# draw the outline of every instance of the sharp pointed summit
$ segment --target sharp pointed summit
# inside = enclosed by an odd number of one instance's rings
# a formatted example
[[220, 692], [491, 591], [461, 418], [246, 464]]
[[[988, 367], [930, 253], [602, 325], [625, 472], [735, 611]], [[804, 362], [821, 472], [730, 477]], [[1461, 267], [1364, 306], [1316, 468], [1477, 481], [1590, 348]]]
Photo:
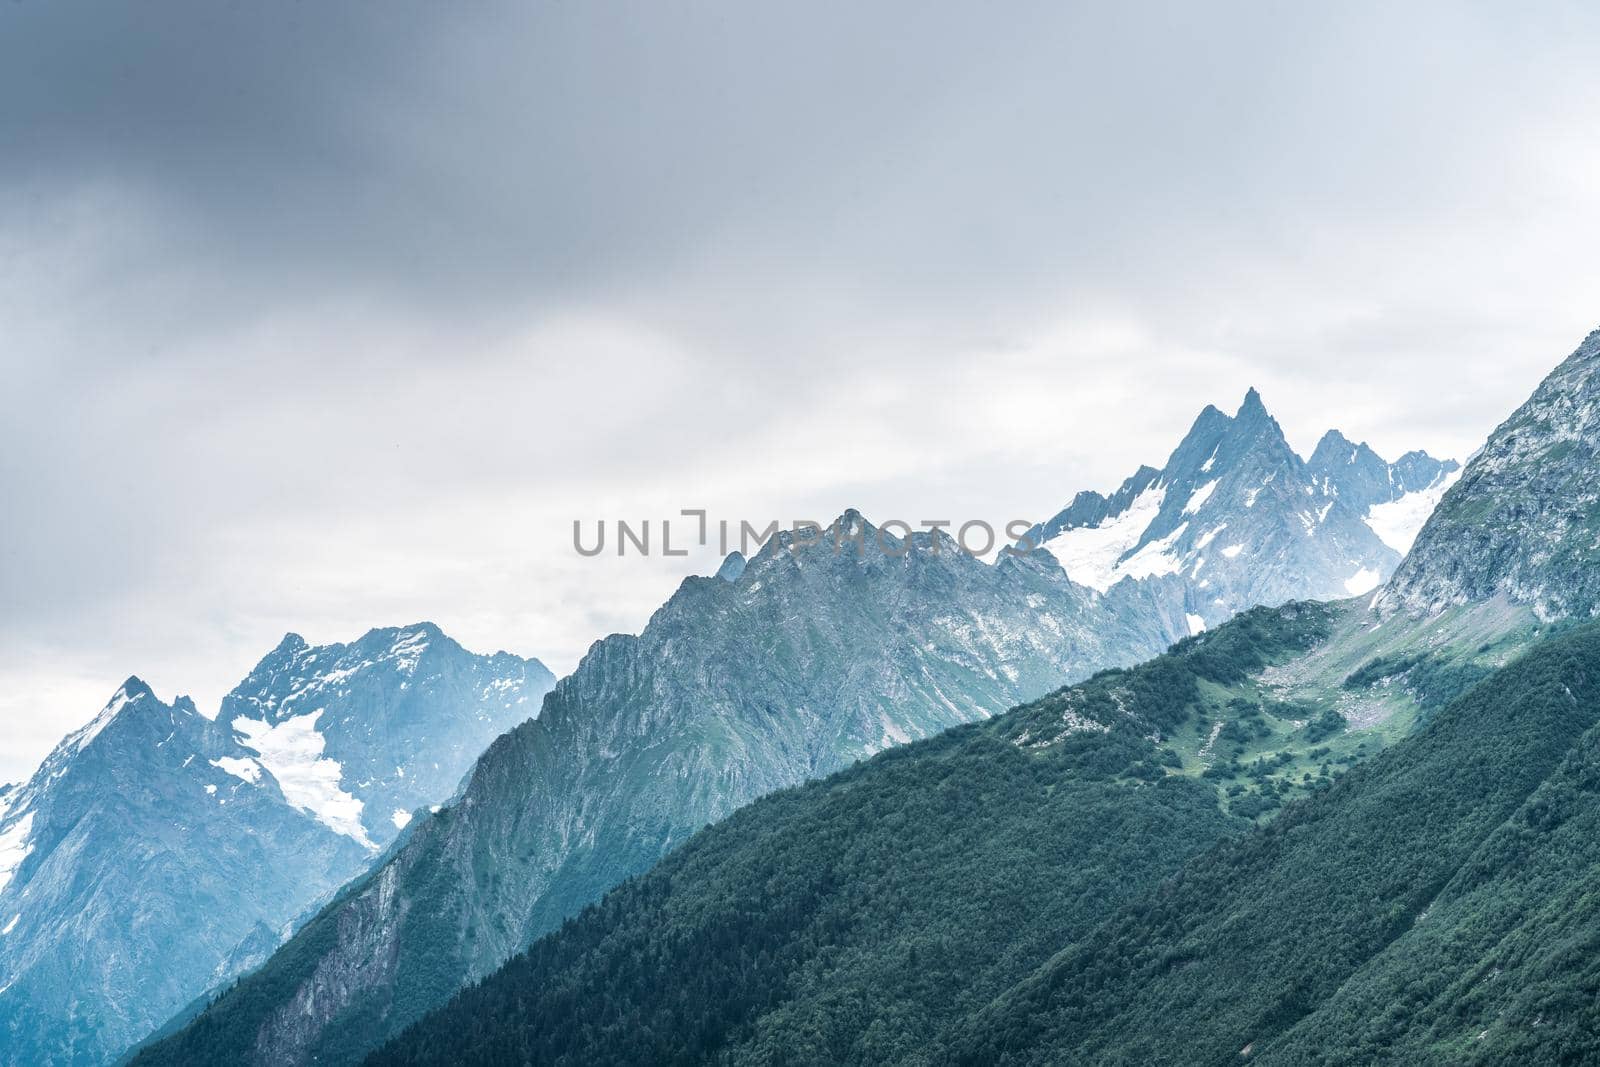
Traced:
[[118, 693], [130, 701], [145, 696], [154, 696], [152, 689], [141, 679], [135, 675], [130, 675], [120, 686]]
[[300, 634], [293, 632], [287, 632], [274, 649], [274, 653], [291, 653], [307, 647], [307, 642]]
[[80, 752], [92, 745], [105, 731], [122, 717], [125, 710], [131, 707], [147, 710], [170, 710], [160, 702], [148, 685], [136, 676], [130, 675], [115, 692], [107, 703], [91, 722], [68, 737], [62, 744]]
[[1030, 532], [1030, 542], [1047, 550], [1075, 581], [1107, 594], [1124, 582], [1139, 585], [1168, 603], [1167, 616], [1186, 621], [1191, 633], [1216, 624], [1249, 607], [1305, 598], [1340, 598], [1370, 591], [1398, 565], [1401, 549], [1394, 545], [1415, 533], [1432, 501], [1412, 496], [1409, 484], [1429, 474], [1428, 486], [1457, 465], [1430, 460], [1425, 453], [1410, 453], [1405, 477], [1365, 445], [1355, 445], [1336, 430], [1325, 435], [1309, 465], [1293, 452], [1257, 390], [1251, 387], [1233, 418], [1207, 405], [1160, 471], [1145, 466], [1109, 497], [1081, 491], [1069, 507]]

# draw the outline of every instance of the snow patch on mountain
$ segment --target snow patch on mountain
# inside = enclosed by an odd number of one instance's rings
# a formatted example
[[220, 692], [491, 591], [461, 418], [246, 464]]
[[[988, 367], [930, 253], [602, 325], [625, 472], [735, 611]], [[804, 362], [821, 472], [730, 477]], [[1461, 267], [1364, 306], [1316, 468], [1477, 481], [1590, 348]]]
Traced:
[[29, 811], [16, 820], [5, 830], [0, 832], [0, 891], [4, 888], [31, 851], [31, 845], [28, 839], [30, 834], [35, 813]]
[[1064, 530], [1043, 545], [1059, 562], [1073, 581], [1104, 593], [1124, 576], [1118, 565], [1123, 556], [1137, 545], [1141, 536], [1160, 512], [1165, 498], [1165, 488], [1159, 484], [1150, 486], [1138, 495], [1123, 512], [1097, 525]]
[[1382, 582], [1382, 574], [1378, 570], [1370, 568], [1361, 568], [1350, 578], [1345, 583], [1345, 587], [1350, 596], [1360, 596], [1375, 589]]
[[1395, 540], [1411, 540], [1459, 466], [1414, 450], [1391, 464], [1365, 444], [1355, 445], [1334, 429], [1326, 433], [1308, 462], [1295, 453], [1254, 389], [1250, 391], [1233, 417], [1208, 405], [1161, 469], [1144, 465], [1111, 494], [1079, 491], [1067, 507], [1029, 532], [1028, 544], [1043, 544], [1073, 582], [1091, 587], [1122, 605], [1161, 600], [1164, 619], [1179, 620], [1196, 604], [1205, 604], [1207, 617], [1218, 618], [1260, 604], [1277, 604], [1294, 599], [1337, 599], [1369, 590], [1388, 576], [1402, 559]]
[[429, 623], [371, 630], [354, 643], [311, 647], [292, 633], [268, 653], [210, 717], [185, 697], [166, 704], [135, 676], [58, 745], [25, 784], [0, 789], [0, 926], [19, 913], [23, 918], [0, 941], [1, 1063], [109, 1063], [194, 997], [259, 958], [264, 930], [287, 936], [295, 918], [357, 873], [401, 831], [390, 812], [410, 812], [448, 798], [478, 755], [501, 732], [526, 719], [555, 680], [541, 663], [505, 653], [475, 656]]
[[1422, 528], [1445, 494], [1461, 478], [1462, 467], [1442, 475], [1426, 488], [1407, 493], [1392, 501], [1374, 505], [1365, 516], [1366, 523], [1384, 543], [1403, 555], [1410, 550]]
[[1214, 479], [1195, 489], [1183, 510], [1183, 514], [1195, 514], [1211, 496], [1219, 484], [1219, 480]]
[[260, 765], [253, 759], [246, 757], [220, 757], [209, 762], [225, 772], [250, 784], [255, 784], [259, 782], [261, 773]]
[[1117, 578], [1128, 577], [1139, 579], [1179, 573], [1184, 566], [1182, 558], [1173, 552], [1173, 547], [1187, 530], [1187, 523], [1182, 523], [1165, 537], [1149, 542], [1117, 568]]
[[394, 659], [396, 669], [407, 674], [413, 673], [429, 644], [429, 635], [426, 629], [421, 627], [408, 631], [403, 631], [387, 654], [379, 659]]
[[244, 745], [256, 752], [260, 763], [273, 776], [289, 803], [310, 813], [325, 825], [375, 851], [377, 847], [370, 839], [361, 821], [363, 802], [342, 789], [340, 763], [323, 757], [326, 741], [315, 725], [325, 709], [319, 709], [272, 724], [264, 720], [241, 717], [233, 719], [232, 726]]

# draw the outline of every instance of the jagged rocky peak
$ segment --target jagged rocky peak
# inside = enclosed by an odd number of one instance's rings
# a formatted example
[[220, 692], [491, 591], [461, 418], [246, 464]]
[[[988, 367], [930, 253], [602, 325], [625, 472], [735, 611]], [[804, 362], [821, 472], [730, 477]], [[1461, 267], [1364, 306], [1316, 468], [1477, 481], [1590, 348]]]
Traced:
[[1503, 596], [1531, 607], [1546, 619], [1600, 614], [1600, 426], [1600, 330], [1596, 330], [1546, 378], [1527, 401], [1493, 432], [1428, 520], [1409, 556], [1376, 602], [1380, 611], [1428, 614], [1453, 605]]
[[909, 528], [895, 521], [880, 528], [852, 506], [830, 522], [797, 522], [778, 528], [733, 578], [736, 582], [765, 573], [774, 561], [793, 560], [822, 563], [828, 560], [848, 561], [857, 565], [878, 566], [888, 561], [944, 559], [960, 556], [977, 565], [976, 559], [961, 552], [953, 536], [944, 528]]
[[325, 694], [329, 684], [346, 685], [355, 671], [412, 673], [416, 670], [424, 654], [443, 643], [451, 653], [463, 650], [430, 622], [421, 622], [406, 627], [372, 628], [351, 644], [309, 645], [298, 633], [288, 633], [224, 699], [223, 712], [245, 711], [273, 721], [311, 710], [306, 703]]
[[1433, 486], [1442, 478], [1449, 476], [1461, 469], [1461, 464], [1454, 460], [1436, 460], [1423, 450], [1414, 450], [1405, 454], [1393, 464], [1394, 482], [1402, 492], [1413, 492]]
[[147, 698], [153, 701], [155, 697], [149, 686], [136, 676], [129, 676], [115, 692], [92, 721], [73, 735], [71, 739], [79, 750], [89, 744], [128, 706], [139, 703]]
[[1374, 490], [1390, 484], [1393, 469], [1364, 441], [1358, 444], [1351, 441], [1337, 429], [1330, 429], [1319, 442], [1307, 463], [1308, 470], [1314, 480], [1324, 479], [1347, 488], [1368, 487]]
[[107, 1062], [218, 978], [221, 955], [264, 917], [279, 925], [358, 870], [368, 853], [287, 804], [276, 784], [224, 728], [201, 715], [186, 696], [165, 704], [138, 678], [129, 678], [91, 722], [62, 741], [29, 780], [0, 800], [0, 998], [0, 1064]]
[[[749, 562], [754, 563], [785, 552], [789, 554], [826, 554], [842, 555], [858, 542], [866, 549], [877, 547], [879, 530], [854, 507], [846, 509], [830, 522], [799, 520], [779, 527], [765, 539]], [[901, 539], [888, 529], [883, 534], [883, 544], [897, 546]]]
[[1308, 464], [1295, 453], [1256, 389], [1250, 388], [1233, 416], [1207, 405], [1161, 469], [1143, 466], [1110, 496], [1080, 491], [1069, 506], [1031, 532], [1029, 542], [1044, 547], [1074, 581], [1104, 593], [1125, 582], [1151, 586], [1198, 630], [1252, 606], [1305, 598], [1337, 598], [1369, 591], [1391, 572], [1456, 466], [1413, 451], [1398, 465], [1330, 430]]
[[131, 674], [121, 685], [109, 703], [115, 703], [120, 699], [129, 701], [136, 700], [145, 696], [154, 696], [153, 690], [141, 678]]
[[737, 581], [745, 569], [747, 561], [742, 552], [735, 550], [728, 554], [716, 572], [715, 577], [730, 582]]
[[409, 822], [413, 809], [448, 796], [471, 761], [497, 734], [534, 715], [555, 678], [539, 661], [500, 653], [488, 657], [469, 652], [430, 621], [405, 626], [372, 629], [350, 644], [311, 645], [289, 633], [223, 701], [219, 719], [282, 786], [290, 802], [316, 815], [328, 826], [375, 850], [391, 839]]
[[117, 744], [127, 744], [129, 732], [152, 730], [175, 725], [181, 718], [199, 716], [193, 703], [187, 696], [179, 696], [169, 705], [160, 700], [147, 683], [136, 676], [130, 676], [115, 692], [105, 705], [88, 724], [68, 736], [48, 759], [60, 763], [75, 754], [104, 743], [106, 738], [114, 738]]
[[287, 654], [291, 655], [307, 647], [307, 642], [300, 634], [291, 631], [286, 633], [270, 655]]
[[554, 679], [538, 660], [469, 654], [431, 623], [371, 631], [350, 645], [313, 646], [289, 633], [226, 698], [216, 721], [201, 715], [187, 696], [164, 703], [137, 677], [129, 678], [90, 722], [64, 739], [26, 783], [0, 792], [0, 1019], [0, 1064], [108, 1062], [214, 984], [261, 960], [296, 916], [363, 869], [413, 814], [448, 800], [473, 761], [498, 734], [534, 715]]
[[1460, 464], [1453, 460], [1437, 460], [1421, 450], [1410, 451], [1392, 464], [1387, 462], [1365, 442], [1353, 443], [1337, 430], [1330, 430], [1321, 440], [1307, 464], [1310, 480], [1320, 489], [1332, 492], [1367, 508], [1392, 502], [1408, 494], [1433, 489], [1460, 469]]

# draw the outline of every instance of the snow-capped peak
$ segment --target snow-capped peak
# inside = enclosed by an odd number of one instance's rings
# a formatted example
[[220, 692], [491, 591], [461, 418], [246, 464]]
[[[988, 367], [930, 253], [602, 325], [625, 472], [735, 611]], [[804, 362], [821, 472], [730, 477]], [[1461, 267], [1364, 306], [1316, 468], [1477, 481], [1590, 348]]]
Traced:
[[[1368, 446], [1353, 444], [1336, 430], [1325, 435], [1309, 463], [1294, 453], [1256, 390], [1251, 388], [1233, 417], [1207, 405], [1161, 470], [1144, 467], [1110, 496], [1079, 492], [1070, 506], [1030, 532], [1029, 541], [1049, 551], [1072, 581], [1107, 594], [1123, 580], [1154, 581], [1177, 597], [1173, 581], [1185, 585], [1184, 604], [1203, 603], [1209, 618], [1257, 605], [1299, 598], [1341, 598], [1388, 575], [1399, 562], [1402, 538], [1407, 543], [1458, 468], [1415, 451], [1391, 466]], [[1208, 547], [1224, 527], [1229, 537], [1222, 549]]]
[[97, 738], [126, 707], [146, 697], [154, 697], [152, 690], [138, 677], [130, 676], [91, 722], [70, 736], [65, 743], [75, 751], [81, 751]]

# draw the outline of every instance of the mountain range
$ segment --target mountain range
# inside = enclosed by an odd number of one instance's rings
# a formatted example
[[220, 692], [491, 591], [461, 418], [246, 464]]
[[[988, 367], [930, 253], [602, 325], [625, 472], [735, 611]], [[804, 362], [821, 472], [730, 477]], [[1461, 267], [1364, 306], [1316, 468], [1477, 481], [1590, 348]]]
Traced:
[[[104, 1063], [171, 1017], [170, 1033], [206, 1003], [201, 995], [248, 975], [199, 1025], [226, 1018], [239, 1043], [228, 1056], [258, 1062], [352, 1062], [707, 826], [764, 795], [833, 773], [890, 748], [984, 719], [1100, 670], [1138, 662], [1255, 604], [1360, 590], [1386, 576], [1458, 466], [1416, 451], [1393, 465], [1331, 430], [1308, 462], [1299, 459], [1253, 389], [1233, 418], [1209, 406], [1160, 471], [1145, 466], [1109, 498], [1089, 492], [1030, 533], [1026, 551], [982, 564], [941, 533], [894, 538], [847, 510], [815, 546], [782, 532], [750, 559], [733, 553], [711, 578], [689, 578], [640, 634], [606, 637], [559, 686], [538, 661], [470, 654], [429, 624], [373, 632], [349, 645], [312, 646], [291, 633], [224, 700], [214, 721], [182, 697], [166, 706], [133, 678], [83, 734], [116, 743], [67, 738], [29, 783], [0, 792], [0, 907], [15, 912], [0, 942], [0, 1031], [9, 1034], [10, 1062]], [[1423, 715], [1426, 703], [1404, 686], [1339, 699], [1400, 729]], [[1168, 741], [1189, 763], [1243, 752], [1219, 719]], [[119, 781], [171, 776], [169, 784], [102, 796]], [[72, 826], [85, 838], [63, 847], [39, 827]], [[1267, 713], [1274, 730], [1296, 730], [1293, 718]], [[86, 956], [58, 951], [68, 935]]]
[[[1132, 670], [1111, 670], [1000, 715], [897, 748], [800, 789], [774, 793], [693, 837], [645, 877], [629, 881], [381, 1049], [372, 1062], [1237, 1062], [1239, 1057], [1327, 1057], [1349, 1018], [1333, 998], [1370, 967], [1374, 990], [1414, 987], [1419, 976], [1386, 953], [1463, 879], [1453, 935], [1432, 941], [1435, 953], [1483, 942], [1482, 923], [1516, 928], [1511, 907], [1473, 897], [1485, 879], [1527, 891], [1514, 833], [1498, 844], [1497, 827], [1520, 810], [1555, 828], [1588, 802], [1566, 782], [1600, 705], [1589, 668], [1595, 635], [1556, 620], [1589, 582], [1585, 566], [1549, 562], [1548, 539], [1507, 533], [1470, 574], [1442, 548], [1503, 492], [1521, 499], [1502, 519], [1546, 531], [1551, 460], [1566, 457], [1588, 423], [1539, 411], [1539, 394], [1477, 455], [1419, 536], [1408, 564], [1376, 598], [1251, 610]], [[338, 982], [360, 981], [364, 960], [351, 952], [342, 972], [303, 953], [281, 953], [140, 1062], [359, 1060], [375, 1028], [359, 1013], [330, 1017], [317, 1046], [268, 1045]], [[313, 945], [380, 923], [382, 906], [403, 916], [402, 874], [385, 870], [356, 892], [374, 903], [356, 913], [334, 906], [301, 932]], [[1529, 1045], [1546, 1010], [1573, 1036], [1572, 992], [1543, 964], [1552, 991], [1512, 1034], [1512, 1049]], [[1589, 411], [1589, 341], [1549, 381], [1568, 382], [1557, 410]], [[449, 855], [447, 826], [415, 870], [461, 869], [464, 855], [497, 874], [507, 858], [486, 850]], [[1277, 479], [1257, 468], [1204, 494], [1260, 506]], [[1357, 513], [1360, 490], [1333, 489], [1337, 445], [1321, 448], [1326, 514]], [[488, 791], [460, 814], [440, 813], [433, 825], [479, 817], [488, 805], [538, 819], [540, 808]], [[1434, 993], [1444, 1040], [1464, 1031], [1448, 973]], [[1149, 519], [1147, 544], [1180, 541], [1164, 498]], [[1394, 1020], [1360, 1063], [1412, 1035]], [[1556, 544], [1595, 542], [1600, 526], [1572, 523]], [[1428, 601], [1401, 592], [1443, 581], [1460, 594]], [[1389, 468], [1380, 483], [1425, 492], [1452, 472], [1434, 472], [1422, 490]], [[1047, 547], [1023, 558], [1045, 575], [1060, 561]], [[405, 953], [405, 920], [395, 917], [387, 954]], [[1123, 575], [1100, 600], [1155, 576]], [[1564, 869], [1590, 861], [1580, 836]], [[1538, 572], [1538, 586], [1490, 577]], [[565, 682], [536, 726], [552, 724]], [[1326, 1042], [1295, 1046], [1298, 1027]], [[1315, 497], [1294, 484], [1279, 502]], [[1203, 475], [1212, 454], [1188, 458]]]
[[[1592, 335], [1473, 461], [1423, 530], [1403, 571], [1374, 599], [1253, 610], [1131, 670], [1109, 671], [995, 718], [894, 750], [825, 780], [763, 799], [695, 837], [644, 878], [629, 882], [369, 1058], [373, 1065], [451, 1063], [1326, 1063], [1587, 1062], [1600, 1055], [1594, 1022], [1600, 913], [1593, 903], [1599, 822], [1600, 628], [1584, 605], [1593, 574], [1576, 547], [1600, 543], [1600, 520], [1574, 513], [1565, 496], [1594, 484], [1561, 464], [1594, 429], [1596, 337]], [[223, 1048], [224, 1030], [199, 1026], [151, 1057]], [[1449, 551], [1483, 514], [1507, 524], [1468, 543], [1496, 549], [1462, 557]]]
[[1160, 470], [1143, 466], [1108, 497], [1091, 491], [1079, 493], [1066, 508], [1028, 532], [1028, 542], [1051, 554], [1074, 581], [1104, 593], [1126, 582], [1151, 586], [1155, 595], [1172, 602], [1195, 633], [1256, 605], [1276, 605], [1296, 598], [1335, 599], [1371, 592], [1392, 573], [1429, 514], [1460, 472], [1459, 464], [1412, 451], [1391, 465], [1365, 444], [1353, 444], [1336, 430], [1326, 433], [1307, 462], [1296, 454], [1253, 388], [1233, 417], [1209, 405]]
[[220, 715], [208, 719], [185, 696], [164, 703], [139, 678], [128, 678], [94, 720], [62, 741], [29, 780], [0, 795], [0, 1063], [20, 1065], [106, 1062], [147, 1034], [204, 990], [270, 955], [296, 918], [368, 866], [399, 834], [413, 812], [449, 800], [475, 755], [497, 735], [534, 712], [555, 679], [537, 660], [470, 654], [430, 624], [371, 632], [352, 644], [313, 647], [292, 633], [222, 702]]
[[546, 699], [540, 716], [498, 739], [480, 759], [458, 801], [422, 823], [400, 850], [309, 923], [279, 955], [221, 999], [215, 1010], [248, 1013], [236, 1032], [249, 1040], [227, 1055], [272, 1063], [351, 1061], [630, 875], [641, 873], [699, 829], [764, 794], [835, 771], [887, 748], [998, 714], [1021, 698], [1166, 645], [1171, 636], [1158, 619], [1131, 611], [1126, 619], [1043, 558], [1009, 557], [992, 566], [964, 553], [943, 532], [896, 539], [849, 510], [829, 527], [860, 538], [863, 549], [836, 551], [831, 536], [811, 545], [781, 532], [747, 562], [716, 577], [688, 579], [638, 636], [616, 635], [598, 642]]
[[[1299, 460], [1253, 390], [1234, 419], [1208, 408], [1163, 471], [1142, 470], [1118, 497], [1162, 497], [1121, 553], [1135, 559], [1150, 546], [1201, 553], [1232, 523], [1240, 540], [1220, 542], [1212, 570], [1197, 557], [1180, 568], [1106, 583], [1084, 581], [1062, 533], [1120, 523], [1117, 503], [1086, 495], [1040, 531], [1043, 550], [1001, 555], [992, 566], [968, 556], [942, 532], [895, 539], [854, 510], [842, 514], [814, 546], [779, 533], [750, 560], [731, 556], [712, 578], [690, 578], [639, 634], [607, 637], [552, 691], [539, 717], [496, 741], [479, 761], [459, 799], [417, 827], [404, 846], [305, 926], [282, 952], [226, 993], [154, 1060], [201, 1033], [212, 1057], [256, 1063], [351, 1063], [629, 877], [643, 873], [698, 831], [762, 796], [839, 770], [888, 748], [981, 720], [1101, 669], [1140, 662], [1206, 625], [1283, 588], [1304, 597], [1367, 567], [1387, 575], [1400, 558], [1366, 523], [1371, 510], [1435, 488], [1456, 469], [1416, 453], [1393, 467], [1358, 445], [1340, 455], [1330, 434], [1314, 468]], [[1275, 577], [1247, 583], [1248, 565], [1271, 561]], [[1316, 569], [1296, 588], [1297, 567]]]

